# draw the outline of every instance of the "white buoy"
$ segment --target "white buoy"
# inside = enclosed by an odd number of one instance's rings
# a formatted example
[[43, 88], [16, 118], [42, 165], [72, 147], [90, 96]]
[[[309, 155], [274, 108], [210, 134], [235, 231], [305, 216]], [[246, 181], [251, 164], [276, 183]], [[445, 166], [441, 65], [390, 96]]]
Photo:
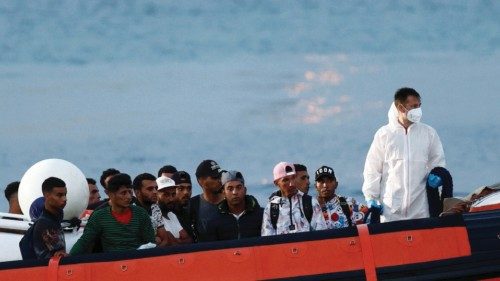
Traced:
[[67, 191], [67, 203], [64, 209], [64, 219], [70, 219], [74, 217], [79, 217], [82, 212], [86, 209], [89, 196], [89, 191], [86, 179], [84, 175], [78, 167], [67, 161], [59, 159], [47, 159], [38, 162], [28, 169], [21, 179], [18, 194], [19, 202], [24, 215], [29, 219], [29, 210], [31, 205], [34, 200], [43, 195], [41, 186], [44, 180], [50, 177], [56, 177], [61, 179], [66, 183]]

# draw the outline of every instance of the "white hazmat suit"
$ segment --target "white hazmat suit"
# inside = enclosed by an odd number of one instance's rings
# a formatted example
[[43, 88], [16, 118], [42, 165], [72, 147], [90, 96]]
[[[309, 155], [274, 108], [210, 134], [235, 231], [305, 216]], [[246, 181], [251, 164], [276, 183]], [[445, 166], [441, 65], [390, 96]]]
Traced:
[[407, 130], [398, 122], [398, 112], [393, 102], [388, 113], [389, 123], [377, 131], [367, 155], [364, 171], [364, 181], [362, 190], [366, 200], [379, 200], [383, 207], [381, 222], [430, 217], [426, 192], [426, 182], [428, 174], [436, 166], [445, 167], [445, 157], [441, 142], [434, 128], [422, 123], [412, 123]]

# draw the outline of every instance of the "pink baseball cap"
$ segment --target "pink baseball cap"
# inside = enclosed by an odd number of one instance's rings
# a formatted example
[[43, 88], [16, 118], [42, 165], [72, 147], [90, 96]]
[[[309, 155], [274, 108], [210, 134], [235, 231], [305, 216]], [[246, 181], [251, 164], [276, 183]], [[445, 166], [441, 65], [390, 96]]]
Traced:
[[280, 162], [274, 167], [273, 171], [274, 181], [280, 179], [289, 175], [294, 175], [296, 174], [295, 169], [293, 164], [285, 162]]

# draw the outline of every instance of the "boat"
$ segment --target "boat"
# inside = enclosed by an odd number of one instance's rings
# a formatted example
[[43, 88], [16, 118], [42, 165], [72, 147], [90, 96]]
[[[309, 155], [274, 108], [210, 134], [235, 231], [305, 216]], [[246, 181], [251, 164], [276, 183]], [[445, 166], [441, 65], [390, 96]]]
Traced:
[[[500, 279], [500, 192], [495, 192], [483, 198], [471, 206], [469, 213], [430, 218], [407, 220], [383, 223], [360, 224], [346, 228], [226, 241], [211, 242], [138, 250], [80, 255], [42, 260], [22, 260], [17, 244], [31, 223], [25, 216], [0, 214], [0, 239], [5, 247], [0, 256], [0, 280], [5, 281], [40, 279], [45, 280], [110, 280], [117, 279], [121, 281], [154, 280], [331, 280], [438, 280], [446, 279], [461, 280]], [[65, 238], [68, 252], [82, 233], [82, 228], [65, 227]], [[46, 167], [53, 169], [54, 163], [70, 170], [75, 168], [59, 160]], [[38, 195], [28, 195], [33, 199]], [[38, 186], [38, 183], [25, 186]], [[30, 180], [40, 182], [39, 178]], [[68, 197], [72, 190], [68, 189]]]
[[[474, 280], [500, 277], [500, 209], [486, 210], [437, 218], [418, 219], [377, 224], [363, 224], [346, 228], [230, 241], [222, 241], [139, 250], [107, 253], [100, 253], [43, 260], [8, 261], [0, 263], [0, 280], [30, 280], [35, 276], [42, 276], [47, 280], [110, 280], [118, 278], [122, 280], [272, 280], [280, 279], [297, 280], [437, 280], [445, 279]], [[2, 231], [5, 231], [4, 219], [0, 219], [2, 224]]]

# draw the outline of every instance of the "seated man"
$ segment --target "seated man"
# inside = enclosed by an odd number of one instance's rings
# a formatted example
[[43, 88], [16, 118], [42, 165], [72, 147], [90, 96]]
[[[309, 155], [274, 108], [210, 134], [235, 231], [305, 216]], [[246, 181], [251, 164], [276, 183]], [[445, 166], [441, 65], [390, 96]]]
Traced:
[[15, 214], [23, 214], [21, 210], [18, 199], [18, 191], [20, 183], [19, 181], [15, 181], [8, 184], [5, 189], [4, 193], [7, 200], [9, 204], [9, 209], [8, 213]]
[[264, 211], [261, 233], [262, 236], [277, 235], [292, 233], [305, 232], [316, 230], [322, 230], [327, 228], [325, 221], [322, 214], [318, 201], [310, 196], [298, 191], [295, 185], [295, 178], [296, 172], [293, 164], [281, 162], [274, 167], [273, 173], [275, 185], [280, 189], [278, 194], [271, 197]]
[[96, 181], [94, 179], [90, 178], [86, 178], [89, 189], [89, 195], [88, 206], [87, 208], [92, 205], [97, 203], [101, 200], [101, 196], [99, 192], [99, 190], [96, 185]]
[[[119, 170], [112, 168], [110, 168], [103, 171], [100, 177], [100, 183], [103, 188], [107, 196], [107, 185], [110, 179], [115, 175], [119, 174], [120, 172]], [[109, 198], [105, 198], [105, 199], [99, 201], [88, 205], [86, 210], [93, 210], [101, 208], [108, 207], [109, 206], [108, 202]]]
[[328, 229], [340, 228], [362, 223], [364, 222], [364, 217], [368, 211], [367, 207], [358, 204], [354, 198], [340, 196], [335, 193], [338, 185], [333, 169], [326, 166], [321, 166], [315, 173], [316, 188], [318, 195], [318, 201], [321, 207]]
[[225, 198], [218, 206], [220, 215], [208, 223], [207, 233], [208, 241], [216, 241], [238, 239], [253, 237], [259, 237], [262, 223], [263, 210], [253, 196], [246, 194], [246, 188], [243, 176], [239, 171], [224, 171], [221, 177], [221, 181]]
[[48, 177], [42, 184], [42, 191], [44, 198], [44, 208], [41, 215], [38, 219], [34, 226], [33, 233], [33, 246], [37, 259], [43, 259], [50, 258], [54, 256], [67, 256], [64, 234], [61, 225], [63, 217], [63, 208], [65, 207], [67, 199], [66, 200], [67, 189], [64, 181], [55, 177]]
[[95, 208], [96, 206], [102, 204], [101, 200], [101, 196], [99, 192], [99, 190], [96, 185], [96, 181], [94, 179], [90, 178], [86, 178], [89, 190], [89, 197], [87, 207], [80, 216], [80, 219], [84, 219], [84, 220], [88, 219], [88, 218]]
[[174, 180], [176, 187], [175, 200], [175, 204], [173, 212], [177, 217], [179, 221], [182, 226], [188, 233], [193, 238], [190, 215], [189, 214], [189, 203], [192, 193], [192, 185], [190, 176], [187, 172], [183, 171], [178, 171], [173, 174], [171, 179]]
[[136, 200], [135, 204], [140, 207], [144, 208], [150, 217], [152, 225], [156, 235], [156, 239], [159, 246], [163, 247], [168, 245], [170, 240], [167, 232], [164, 227], [163, 222], [162, 213], [157, 203], [158, 199], [158, 188], [157, 184], [156, 179], [152, 174], [146, 173], [142, 173], [134, 178], [133, 185], [134, 192], [136, 196]]
[[157, 177], [166, 176], [164, 177], [172, 178], [173, 174], [177, 172], [177, 168], [171, 165], [165, 165], [159, 169]]
[[294, 164], [295, 172], [296, 170], [296, 175], [295, 184], [298, 190], [305, 194], [308, 194], [310, 183], [310, 178], [306, 166], [301, 164]]
[[169, 240], [169, 245], [182, 244], [192, 243], [192, 239], [180, 223], [177, 217], [173, 211], [175, 207], [176, 201], [176, 183], [171, 179], [165, 176], [161, 176], [156, 180], [158, 187], [158, 193], [159, 197], [158, 204], [161, 210], [162, 216], [162, 220], [164, 228], [168, 234]]
[[221, 192], [220, 175], [221, 169], [217, 162], [210, 160], [203, 160], [198, 166], [196, 170], [196, 178], [202, 190], [202, 194], [192, 197], [190, 200], [190, 215], [193, 238], [194, 242], [205, 241], [206, 236], [207, 225], [210, 220], [218, 215], [217, 205], [224, 199]]
[[132, 184], [130, 176], [126, 174], [117, 174], [112, 177], [107, 184], [107, 193], [109, 197], [109, 206], [94, 211], [90, 217], [82, 235], [70, 251], [71, 256], [91, 252], [95, 242], [99, 237], [103, 252], [127, 250], [136, 249], [142, 245], [148, 243], [155, 243], [155, 236], [151, 221], [146, 211], [142, 208], [137, 206], [131, 205], [132, 197]]

